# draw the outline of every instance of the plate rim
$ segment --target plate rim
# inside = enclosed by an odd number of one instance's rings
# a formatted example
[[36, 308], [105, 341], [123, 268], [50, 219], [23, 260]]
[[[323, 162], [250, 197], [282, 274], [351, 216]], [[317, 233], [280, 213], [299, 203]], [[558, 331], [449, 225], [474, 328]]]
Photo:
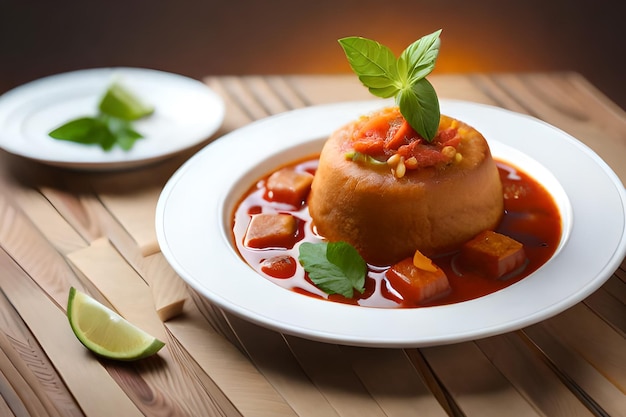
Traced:
[[[460, 100], [441, 99], [442, 111], [447, 107], [468, 106], [488, 112], [500, 112], [552, 131], [568, 141], [593, 162], [609, 182], [615, 189], [615, 196], [621, 205], [621, 216], [622, 226], [618, 244], [613, 250], [610, 260], [596, 275], [603, 278], [596, 278], [567, 299], [525, 316], [524, 320], [514, 319], [514, 327], [506, 322], [500, 322], [488, 328], [443, 335], [433, 331], [428, 337], [412, 337], [389, 339], [378, 339], [355, 334], [346, 336], [335, 331], [327, 331], [319, 327], [312, 330], [307, 328], [308, 324], [296, 325], [289, 321], [280, 321], [273, 317], [266, 317], [256, 312], [251, 312], [242, 306], [232, 305], [228, 301], [209, 293], [197, 277], [191, 276], [185, 266], [181, 264], [169, 246], [167, 233], [165, 229], [165, 213], [171, 193], [181, 179], [206, 155], [230, 139], [253, 132], [260, 127], [270, 126], [290, 118], [318, 112], [331, 112], [348, 107], [375, 109], [390, 102], [382, 100], [340, 102], [307, 107], [278, 114], [253, 122], [225, 135], [208, 145], [191, 158], [174, 173], [164, 188], [158, 200], [155, 220], [158, 240], [163, 254], [174, 269], [188, 283], [215, 304], [245, 319], [274, 330], [319, 341], [361, 346], [378, 347], [420, 347], [458, 342], [486, 337], [518, 329], [552, 316], [579, 302], [598, 288], [619, 266], [626, 252], [626, 240], [624, 234], [626, 226], [626, 194], [620, 180], [608, 165], [592, 150], [586, 145], [563, 131], [537, 118], [491, 105]], [[388, 310], [349, 306], [315, 299], [316, 303], [333, 304], [332, 310], [338, 312], [346, 312], [350, 309], [377, 310], [382, 318], [391, 319], [399, 315], [412, 315], [406, 311], [418, 311], [424, 309], [392, 309]], [[295, 303], [306, 304], [306, 308], [316, 308], [308, 298], [285, 290], [257, 275], [258, 279], [285, 293], [280, 298], [291, 306]], [[488, 296], [455, 305], [435, 307], [440, 311], [456, 310], [459, 304], [477, 304], [492, 296]], [[224, 191], [215, 200], [221, 201], [224, 196]], [[215, 202], [213, 209], [219, 210], [219, 203]], [[225, 236], [220, 236], [220, 242], [224, 243]], [[257, 274], [249, 268], [248, 273]], [[244, 272], [241, 268], [237, 268], [237, 272]], [[240, 258], [236, 258], [239, 263], [243, 264]]]
[[[186, 150], [202, 144], [218, 131], [223, 123], [225, 115], [225, 103], [222, 97], [206, 84], [201, 81], [180, 74], [149, 68], [122, 66], [110, 66], [81, 69], [48, 75], [15, 87], [0, 95], [0, 148], [11, 154], [48, 165], [71, 169], [101, 171], [134, 168], [139, 166], [148, 165], [173, 156]], [[59, 155], [45, 155], [37, 149], [30, 149], [12, 138], [15, 132], [9, 132], [3, 122], [5, 118], [2, 113], [16, 110], [16, 106], [25, 106], [24, 97], [40, 90], [44, 94], [52, 95], [51, 90], [59, 90], [59, 87], [72, 82], [87, 82], [91, 79], [103, 81], [105, 78], [109, 80], [118, 75], [122, 77], [126, 76], [139, 77], [156, 84], [156, 80], [184, 85], [189, 91], [193, 90], [204, 96], [211, 109], [202, 130], [184, 143], [164, 150], [153, 147], [134, 156], [131, 152], [115, 152], [90, 155], [86, 151], [79, 161], [63, 151], [64, 142], [59, 145]]]

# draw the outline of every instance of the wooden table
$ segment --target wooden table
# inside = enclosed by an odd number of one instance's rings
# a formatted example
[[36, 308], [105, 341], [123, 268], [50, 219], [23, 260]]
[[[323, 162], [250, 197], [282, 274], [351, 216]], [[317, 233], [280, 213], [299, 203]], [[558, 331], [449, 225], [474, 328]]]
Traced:
[[[109, 173], [86, 173], [45, 166], [0, 152], [0, 393], [0, 415], [105, 416], [345, 416], [547, 416], [626, 415], [626, 263], [600, 289], [582, 302], [555, 317], [519, 331], [465, 343], [418, 349], [382, 349], [347, 347], [305, 340], [263, 329], [217, 309], [189, 288], [176, 276], [159, 251], [153, 224], [157, 197], [169, 177], [197, 149], [139, 170]], [[575, 72], [542, 74], [444, 75], [430, 77], [440, 96], [492, 104], [538, 117], [568, 132], [592, 147], [626, 181], [626, 114]], [[353, 75], [323, 76], [209, 77], [204, 81], [224, 97], [228, 109], [220, 135], [269, 115], [315, 104], [372, 98]], [[123, 316], [168, 343], [157, 356], [134, 363], [117, 363], [95, 358], [73, 337], [65, 313], [69, 286], [74, 286], [118, 310]]]

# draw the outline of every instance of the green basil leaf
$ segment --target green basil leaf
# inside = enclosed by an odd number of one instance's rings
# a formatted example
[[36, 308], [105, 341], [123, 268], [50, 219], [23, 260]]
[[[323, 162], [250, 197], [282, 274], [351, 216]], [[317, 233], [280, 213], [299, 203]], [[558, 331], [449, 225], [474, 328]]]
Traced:
[[130, 150], [134, 145], [137, 140], [143, 138], [141, 134], [131, 128], [127, 128], [117, 132], [117, 144], [124, 150]]
[[71, 121], [51, 131], [49, 135], [55, 139], [69, 141], [82, 144], [91, 145], [100, 145], [103, 149], [108, 150], [112, 148], [115, 143], [115, 138], [108, 128], [106, 121], [101, 118], [83, 117]]
[[396, 101], [403, 116], [414, 129], [426, 140], [431, 141], [437, 133], [440, 120], [440, 110], [439, 103], [435, 89], [427, 79], [423, 78], [418, 81], [408, 89], [403, 89], [396, 97]]
[[404, 50], [397, 60], [393, 54], [387, 47], [375, 41], [359, 37], [351, 37], [340, 39], [339, 41], [353, 70], [372, 94], [383, 98], [394, 97], [402, 114], [415, 131], [428, 141], [432, 141], [437, 132], [440, 115], [438, 98], [433, 87], [425, 78], [434, 68], [439, 51], [441, 29], [417, 40]]
[[49, 134], [50, 136], [56, 139], [86, 143], [95, 143], [90, 140], [94, 131], [103, 128], [102, 122], [99, 119], [91, 117], [82, 117], [70, 121], [53, 130]]
[[365, 278], [367, 271], [367, 265], [356, 249], [351, 245], [345, 242], [332, 242], [328, 244], [326, 256], [329, 262], [335, 265], [337, 265], [351, 284], [353, 288], [362, 293], [364, 290]]
[[431, 73], [434, 68], [439, 51], [440, 45], [440, 37], [441, 29], [429, 35], [424, 36], [412, 44], [403, 51], [399, 58], [398, 67], [406, 71], [406, 78], [409, 84], [413, 84]]
[[397, 93], [400, 86], [395, 56], [389, 48], [375, 41], [360, 37], [347, 37], [339, 40], [351, 67], [358, 76], [360, 80], [369, 90], [373, 95], [384, 98], [392, 97]]
[[344, 242], [316, 243], [305, 242], [300, 245], [299, 252], [299, 260], [308, 274], [311, 281], [327, 294], [339, 294], [349, 298], [353, 297], [355, 290], [363, 294], [367, 266], [356, 250], [350, 245]]
[[99, 104], [99, 112], [96, 117], [83, 117], [72, 120], [48, 133], [52, 138], [84, 144], [98, 145], [107, 152], [117, 145], [124, 150], [129, 150], [133, 147], [135, 142], [143, 136], [133, 128], [131, 121], [152, 114], [154, 110], [152, 106], [144, 104], [128, 90], [118, 84], [112, 84]]
[[143, 137], [141, 134], [133, 129], [131, 122], [115, 117], [106, 117], [107, 123], [109, 130], [115, 138], [115, 142], [124, 150], [130, 150], [137, 140]]

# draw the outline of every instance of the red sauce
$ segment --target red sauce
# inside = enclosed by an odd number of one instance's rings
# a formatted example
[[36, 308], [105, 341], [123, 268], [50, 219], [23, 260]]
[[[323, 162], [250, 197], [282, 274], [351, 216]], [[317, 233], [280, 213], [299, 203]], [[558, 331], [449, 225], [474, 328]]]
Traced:
[[[350, 299], [337, 295], [329, 296], [313, 285], [298, 262], [299, 244], [305, 241], [314, 242], [322, 241], [322, 237], [316, 234], [305, 202], [298, 207], [286, 204], [268, 201], [264, 185], [267, 177], [260, 180], [245, 194], [233, 214], [233, 238], [240, 255], [259, 274], [287, 289], [306, 295], [334, 301], [372, 307], [389, 308], [423, 307], [461, 302], [490, 294], [517, 282], [535, 271], [551, 258], [559, 243], [562, 232], [562, 224], [558, 208], [552, 197], [543, 186], [524, 172], [502, 161], [497, 161], [504, 191], [504, 213], [502, 221], [496, 231], [523, 243], [528, 262], [523, 270], [505, 279], [490, 279], [469, 271], [461, 271], [455, 260], [458, 252], [444, 254], [432, 259], [447, 275], [451, 288], [444, 296], [416, 305], [404, 301], [397, 291], [391, 288], [384, 275], [388, 267], [369, 267], [365, 292]], [[298, 228], [298, 242], [290, 249], [275, 248], [257, 249], [248, 248], [243, 243], [250, 216], [261, 212], [268, 213], [288, 213], [298, 218], [302, 227]], [[317, 158], [293, 163], [294, 169], [314, 173], [318, 162]]]

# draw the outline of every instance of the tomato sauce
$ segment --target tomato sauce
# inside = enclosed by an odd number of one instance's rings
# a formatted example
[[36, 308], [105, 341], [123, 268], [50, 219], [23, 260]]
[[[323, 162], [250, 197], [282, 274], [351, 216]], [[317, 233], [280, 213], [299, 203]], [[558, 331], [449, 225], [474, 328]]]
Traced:
[[[306, 241], [316, 243], [324, 240], [316, 232], [304, 200], [298, 207], [268, 200], [264, 186], [268, 176], [261, 179], [245, 194], [233, 213], [232, 231], [235, 245], [244, 261], [265, 278], [287, 289], [309, 296], [332, 301], [379, 308], [403, 308], [431, 306], [462, 302], [487, 295], [511, 285], [529, 275], [547, 262], [557, 249], [562, 235], [562, 224], [558, 208], [552, 197], [544, 187], [523, 171], [503, 161], [497, 161], [504, 192], [504, 214], [501, 222], [495, 231], [510, 237], [523, 244], [528, 261], [523, 269], [499, 279], [487, 278], [462, 268], [457, 261], [458, 251], [433, 257], [433, 261], [446, 272], [451, 289], [444, 295], [417, 305], [407, 302], [389, 283], [385, 277], [385, 273], [389, 267], [368, 266], [368, 272], [364, 294], [355, 293], [355, 298], [348, 298], [338, 295], [328, 295], [316, 287], [308, 278], [298, 260], [299, 244]], [[246, 230], [252, 214], [265, 213], [288, 213], [297, 218], [299, 225], [295, 244], [290, 248], [273, 248], [255, 249], [244, 246]], [[314, 174], [318, 163], [317, 157], [290, 164], [296, 170]]]

